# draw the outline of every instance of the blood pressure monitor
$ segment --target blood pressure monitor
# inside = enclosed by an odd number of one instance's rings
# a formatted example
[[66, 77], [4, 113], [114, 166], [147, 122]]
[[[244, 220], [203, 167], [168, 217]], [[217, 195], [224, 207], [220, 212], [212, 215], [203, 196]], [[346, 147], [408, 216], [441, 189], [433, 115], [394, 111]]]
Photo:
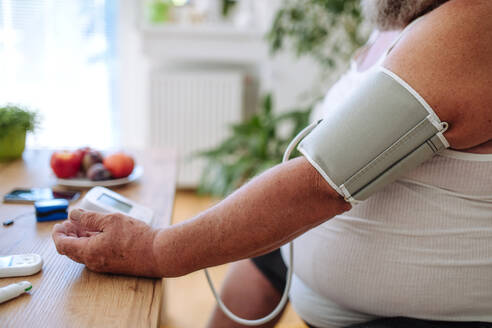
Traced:
[[142, 221], [149, 225], [151, 225], [154, 213], [153, 210], [140, 205], [117, 193], [103, 187], [95, 187], [90, 189], [86, 195], [82, 200], [80, 206], [81, 208], [89, 211], [93, 211], [101, 213], [111, 213], [118, 212]]

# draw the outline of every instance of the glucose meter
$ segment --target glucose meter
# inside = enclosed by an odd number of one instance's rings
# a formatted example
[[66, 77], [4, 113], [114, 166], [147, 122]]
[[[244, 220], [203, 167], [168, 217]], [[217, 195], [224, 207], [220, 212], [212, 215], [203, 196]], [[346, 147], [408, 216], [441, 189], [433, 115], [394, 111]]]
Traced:
[[12, 277], [27, 276], [32, 275], [40, 271], [43, 265], [43, 261], [40, 255], [36, 254], [16, 254], [18, 255], [2, 256], [0, 258], [0, 278]]
[[32, 289], [32, 285], [30, 282], [26, 281], [21, 281], [21, 282], [13, 284], [11, 284], [5, 287], [0, 288], [0, 303], [2, 303], [12, 299], [19, 296], [24, 293]]
[[101, 213], [111, 213], [118, 212], [142, 221], [147, 224], [151, 225], [154, 213], [151, 209], [140, 205], [117, 193], [106, 188], [97, 186], [99, 187], [91, 188], [81, 202], [80, 208], [90, 211], [93, 211]]

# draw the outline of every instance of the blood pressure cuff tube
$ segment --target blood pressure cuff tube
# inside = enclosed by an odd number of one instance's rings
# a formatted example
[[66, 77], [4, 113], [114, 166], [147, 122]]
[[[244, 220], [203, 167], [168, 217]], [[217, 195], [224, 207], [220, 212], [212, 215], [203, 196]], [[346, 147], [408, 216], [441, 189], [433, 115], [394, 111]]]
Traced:
[[333, 188], [348, 201], [355, 204], [366, 199], [381, 188], [395, 180], [404, 173], [424, 162], [449, 145], [443, 134], [447, 128], [447, 123], [441, 121], [433, 110], [415, 90], [395, 74], [387, 69], [381, 68], [369, 74], [362, 82], [360, 86], [337, 106], [329, 111], [326, 116], [311, 133], [306, 136], [298, 146], [299, 150]]

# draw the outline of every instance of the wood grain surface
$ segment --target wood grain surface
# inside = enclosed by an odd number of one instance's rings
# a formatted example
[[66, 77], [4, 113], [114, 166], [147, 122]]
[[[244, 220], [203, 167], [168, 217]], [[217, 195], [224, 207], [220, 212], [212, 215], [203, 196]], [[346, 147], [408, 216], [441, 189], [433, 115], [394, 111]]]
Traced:
[[[13, 225], [6, 227], [0, 225], [0, 256], [5, 255], [28, 253], [39, 253], [44, 261], [43, 270], [34, 276], [0, 279], [0, 287], [27, 279], [34, 285], [32, 291], [0, 305], [0, 327], [155, 327], [159, 325], [163, 291], [163, 279], [151, 279], [95, 273], [88, 270], [84, 266], [58, 254], [51, 238], [51, 229], [56, 222], [37, 223], [33, 214], [29, 214], [15, 221]], [[113, 188], [113, 190], [143, 205], [153, 208], [155, 212], [154, 226], [161, 227], [169, 225], [174, 201], [176, 168], [175, 152], [159, 149], [130, 152], [135, 156], [136, 162], [144, 167], [144, 174], [140, 180], [125, 186]], [[0, 163], [0, 195], [2, 196], [14, 188], [49, 187], [56, 185], [55, 179], [49, 168], [50, 150], [29, 150], [24, 153], [23, 159], [8, 163]], [[8, 218], [12, 218], [20, 214], [33, 212], [33, 205], [2, 204], [0, 206], [0, 222]]]

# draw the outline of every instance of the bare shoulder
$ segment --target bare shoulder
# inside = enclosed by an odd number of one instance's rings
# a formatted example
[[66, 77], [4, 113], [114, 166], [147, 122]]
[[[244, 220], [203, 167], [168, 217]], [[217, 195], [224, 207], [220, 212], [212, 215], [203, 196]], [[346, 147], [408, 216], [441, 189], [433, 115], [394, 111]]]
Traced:
[[425, 16], [410, 29], [389, 55], [384, 64], [389, 69], [400, 76], [419, 92], [434, 109], [442, 120], [448, 122], [451, 127], [445, 135], [454, 149], [465, 149], [479, 145], [492, 139], [492, 20], [492, 0], [451, 0]]

